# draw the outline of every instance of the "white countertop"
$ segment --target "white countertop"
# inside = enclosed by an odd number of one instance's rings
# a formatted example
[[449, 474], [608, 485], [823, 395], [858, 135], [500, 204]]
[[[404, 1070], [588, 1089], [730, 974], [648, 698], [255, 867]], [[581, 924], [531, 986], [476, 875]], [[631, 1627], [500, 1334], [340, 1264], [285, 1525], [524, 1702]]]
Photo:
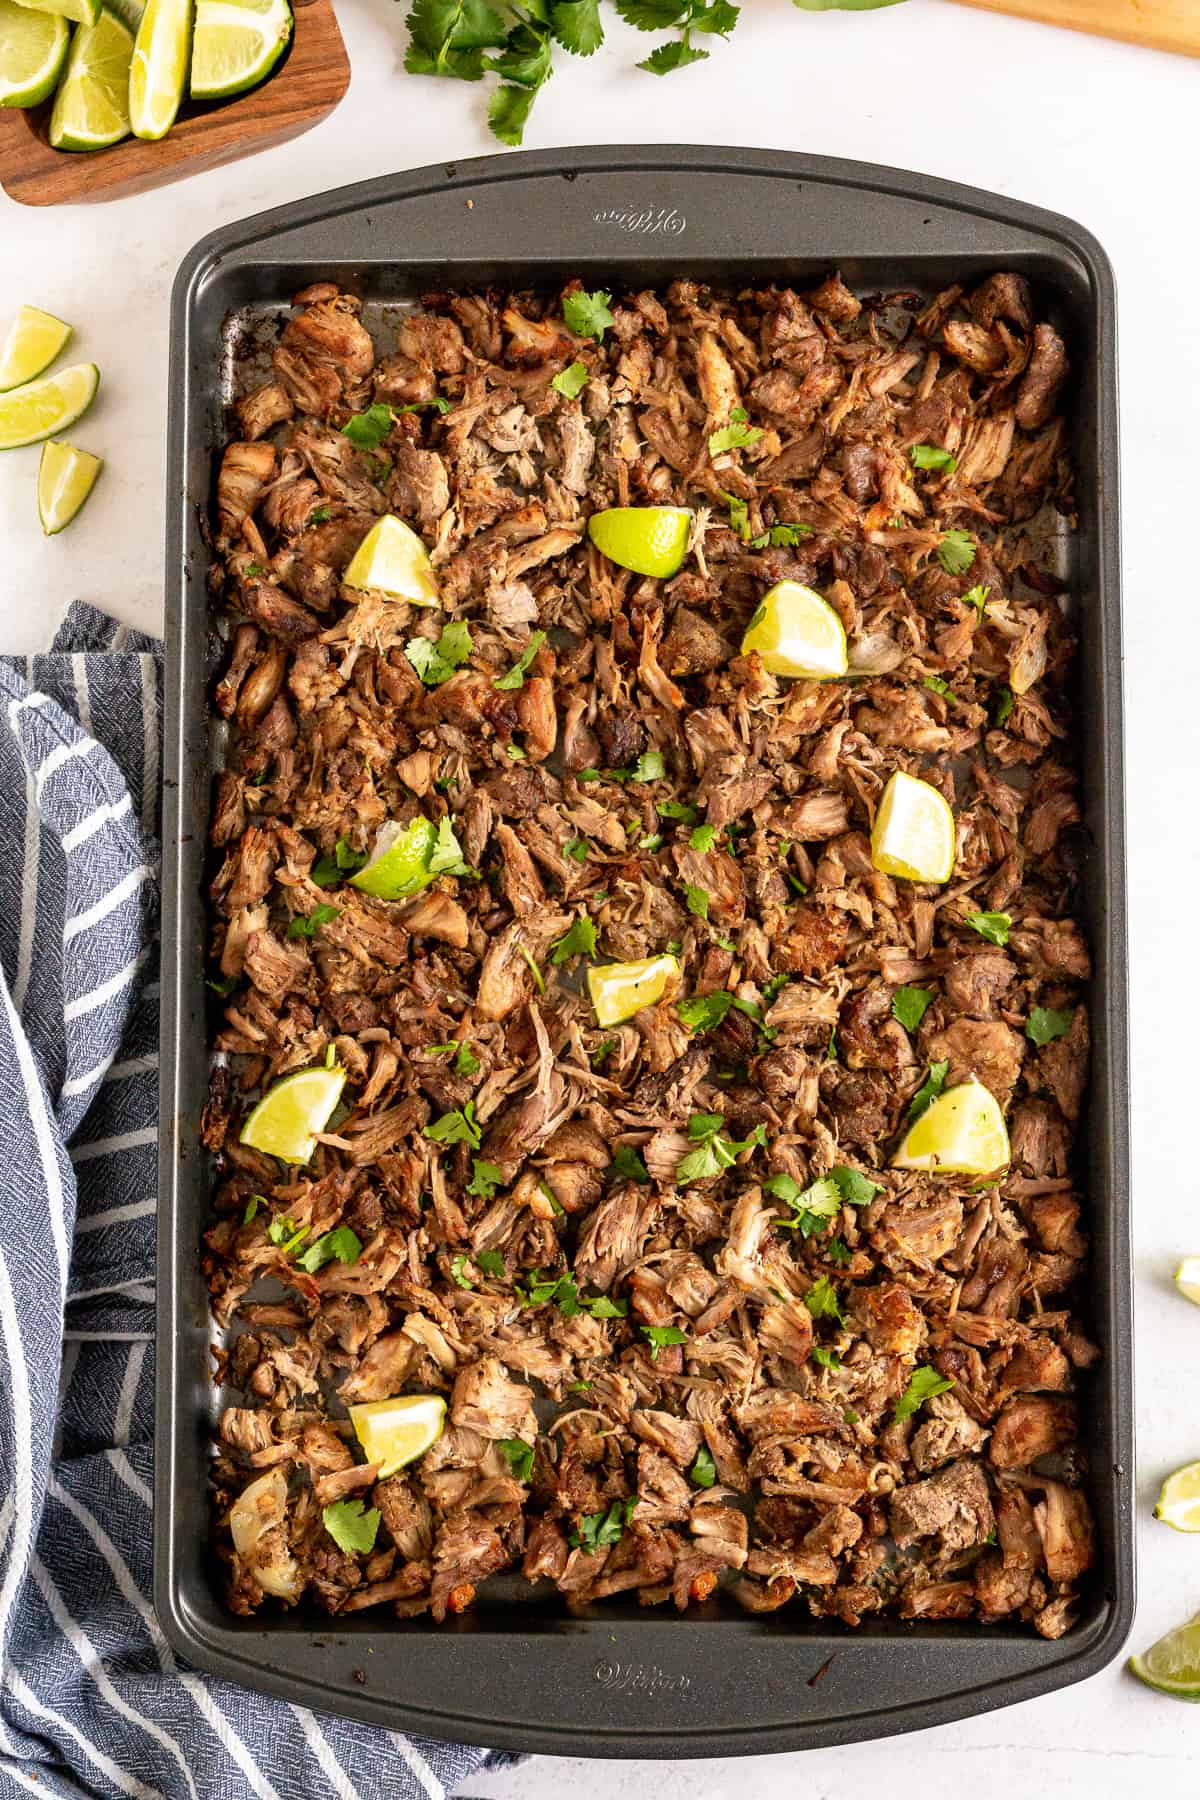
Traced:
[[[787, 0], [746, 0], [738, 33], [709, 63], [659, 81], [631, 70], [645, 43], [619, 25], [592, 64], [564, 69], [537, 100], [528, 147], [611, 142], [716, 142], [805, 150], [898, 165], [958, 179], [1069, 213], [1095, 231], [1116, 264], [1121, 313], [1131, 911], [1133, 930], [1133, 1045], [1138, 1299], [1139, 1607], [1133, 1642], [1141, 1647], [1200, 1605], [1200, 1549], [1149, 1517], [1161, 1475], [1200, 1453], [1195, 1371], [1200, 1354], [1200, 1317], [1169, 1286], [1174, 1256], [1200, 1247], [1200, 1218], [1189, 1141], [1196, 1112], [1192, 1019], [1200, 840], [1182, 832], [1200, 781], [1196, 553], [1187, 547], [1200, 502], [1196, 417], [1200, 412], [1200, 333], [1193, 324], [1200, 279], [1195, 180], [1200, 64], [927, 0], [868, 15], [797, 14]], [[147, 196], [92, 208], [22, 209], [0, 195], [0, 317], [27, 299], [77, 323], [77, 352], [100, 363], [105, 381], [95, 410], [73, 436], [109, 459], [95, 496], [68, 534], [44, 542], [32, 504], [36, 450], [0, 457], [0, 649], [22, 652], [43, 646], [66, 598], [80, 595], [151, 631], [160, 627], [168, 292], [175, 269], [190, 243], [219, 223], [385, 171], [488, 152], [482, 89], [403, 76], [403, 7], [384, 0], [338, 0], [355, 79], [343, 107], [304, 139]], [[1117, 1667], [1061, 1694], [892, 1743], [737, 1763], [585, 1765], [546, 1759], [472, 1783], [470, 1791], [519, 1800], [559, 1800], [570, 1791], [639, 1800], [646, 1785], [665, 1800], [765, 1800], [778, 1794], [919, 1800], [954, 1787], [979, 1800], [1195, 1799], [1200, 1714], [1144, 1691]]]

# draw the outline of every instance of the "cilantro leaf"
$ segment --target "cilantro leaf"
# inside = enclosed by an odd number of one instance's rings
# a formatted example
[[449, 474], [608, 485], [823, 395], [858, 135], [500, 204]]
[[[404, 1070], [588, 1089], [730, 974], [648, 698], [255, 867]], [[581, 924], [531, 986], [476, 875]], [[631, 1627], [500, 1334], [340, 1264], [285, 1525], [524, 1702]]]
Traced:
[[1015, 701], [1011, 687], [1007, 686], [1000, 687], [995, 713], [995, 724], [997, 728], [1003, 727], [1011, 715], [1014, 707]]
[[504, 1257], [497, 1251], [484, 1249], [476, 1253], [473, 1259], [484, 1274], [496, 1278], [502, 1278], [505, 1273]]
[[852, 1253], [841, 1238], [833, 1238], [825, 1247], [825, 1255], [839, 1267], [849, 1266], [852, 1260]]
[[735, 1163], [737, 1155], [753, 1146], [764, 1147], [766, 1142], [765, 1129], [760, 1123], [746, 1140], [739, 1142], [730, 1140], [721, 1133], [725, 1122], [723, 1114], [692, 1114], [688, 1123], [688, 1138], [699, 1147], [681, 1158], [675, 1172], [676, 1183], [682, 1185], [718, 1174]]
[[689, 912], [707, 922], [709, 915], [710, 895], [704, 887], [693, 884], [687, 884], [685, 889], [687, 908]]
[[924, 677], [923, 683], [924, 687], [944, 697], [952, 699], [956, 697], [948, 682], [944, 678], [934, 675]]
[[942, 447], [925, 444], [914, 444], [910, 450], [911, 461], [917, 470], [927, 470], [952, 474], [958, 466], [955, 457]]
[[589, 380], [589, 371], [587, 366], [582, 360], [577, 360], [552, 378], [551, 386], [570, 400], [577, 397]]
[[593, 1318], [600, 1320], [628, 1316], [629, 1302], [625, 1300], [614, 1301], [606, 1295], [599, 1295], [583, 1302], [584, 1306]]
[[285, 1255], [291, 1254], [308, 1235], [310, 1229], [306, 1226], [297, 1227], [290, 1217], [285, 1215], [271, 1220], [267, 1228], [267, 1235], [270, 1242], [281, 1249]]
[[493, 685], [496, 689], [506, 691], [518, 690], [524, 686], [525, 677], [538, 651], [546, 638], [546, 632], [539, 630], [532, 633], [525, 648], [517, 662], [504, 674], [493, 679]]
[[689, 846], [702, 853], [706, 853], [712, 850], [716, 842], [717, 836], [717, 828], [709, 824], [703, 824], [696, 827], [691, 833], [689, 839]]
[[463, 622], [454, 622], [446, 625], [437, 642], [421, 635], [410, 639], [405, 646], [405, 656], [426, 686], [437, 686], [448, 680], [454, 672], [466, 662], [474, 644], [469, 624]]
[[604, 35], [599, 12], [599, 0], [555, 0], [550, 9], [552, 30], [556, 39], [571, 53], [589, 57], [602, 44]]
[[[759, 441], [764, 434], [761, 428], [750, 426], [745, 423], [746, 415], [743, 408], [734, 408], [730, 423], [709, 435], [708, 444], [710, 456], [716, 456], [732, 449], [748, 447]], [[695, 61], [708, 52], [688, 53], [687, 61]], [[676, 47], [668, 45], [660, 48], [668, 50]], [[677, 61], [672, 67], [682, 66]]]
[[914, 986], [902, 986], [893, 991], [891, 1015], [900, 1022], [904, 1028], [910, 1032], [916, 1030], [934, 997], [933, 990]]
[[601, 1041], [591, 1053], [589, 1059], [591, 1067], [598, 1069], [602, 1067], [604, 1063], [618, 1045], [618, 1040], [614, 1038], [608, 1038]]
[[658, 1351], [664, 1347], [687, 1343], [686, 1333], [674, 1326], [663, 1326], [643, 1325], [639, 1328], [651, 1345], [651, 1360], [657, 1361]]
[[914, 1415], [927, 1400], [953, 1387], [956, 1383], [951, 1379], [942, 1377], [934, 1368], [919, 1364], [913, 1371], [904, 1392], [895, 1403], [893, 1417], [894, 1422], [900, 1422]]
[[482, 1136], [482, 1129], [475, 1119], [474, 1101], [468, 1101], [464, 1108], [446, 1112], [433, 1123], [424, 1126], [423, 1135], [432, 1141], [444, 1144], [468, 1143], [472, 1148], [479, 1148]]
[[444, 396], [436, 395], [427, 400], [420, 400], [402, 405], [395, 409], [399, 413], [404, 414], [415, 413], [425, 410], [433, 410], [443, 416], [451, 410], [451, 401]]
[[574, 837], [568, 841], [563, 850], [564, 856], [568, 856], [582, 864], [587, 862], [589, 853], [589, 841], [583, 837]]
[[980, 912], [966, 915], [964, 923], [988, 941], [1000, 947], [1007, 945], [1012, 922], [1011, 916], [1005, 912]]
[[640, 1185], [648, 1185], [651, 1179], [644, 1160], [639, 1152], [629, 1145], [621, 1144], [616, 1147], [609, 1171], [612, 1178], [632, 1181]]
[[632, 783], [649, 783], [665, 777], [666, 771], [664, 758], [661, 751], [651, 750], [641, 755], [628, 777]]
[[494, 1195], [497, 1187], [504, 1184], [505, 1177], [503, 1168], [485, 1160], [473, 1159], [472, 1168], [472, 1179], [466, 1190], [467, 1194], [485, 1199], [491, 1199]]
[[909, 1105], [908, 1115], [910, 1122], [916, 1122], [928, 1108], [931, 1103], [942, 1093], [949, 1068], [949, 1059], [930, 1064], [926, 1080], [917, 1091]]
[[468, 80], [480, 80], [483, 70], [480, 53], [483, 49], [503, 46], [507, 34], [505, 25], [488, 0], [414, 0], [414, 5], [406, 20], [411, 40], [404, 64], [409, 72], [445, 75]]
[[562, 309], [564, 321], [574, 336], [590, 337], [602, 342], [606, 330], [614, 324], [614, 318], [610, 310], [612, 294], [599, 290], [591, 294], [580, 289], [564, 295]]
[[331, 508], [327, 505], [322, 505], [313, 510], [309, 517], [308, 524], [313, 525], [328, 522], [331, 516]]
[[243, 1224], [249, 1224], [255, 1217], [260, 1207], [267, 1204], [265, 1197], [259, 1194], [253, 1194], [248, 1201], [243, 1216]]
[[[709, 51], [694, 48], [684, 38], [659, 45], [647, 58], [639, 62], [636, 67], [660, 77], [709, 58]], [[733, 447], [724, 444], [723, 448]]]
[[591, 1553], [607, 1548], [619, 1541], [631, 1519], [638, 1500], [636, 1493], [627, 1499], [613, 1501], [607, 1511], [581, 1516], [579, 1527], [570, 1533], [568, 1541], [574, 1547], [580, 1547]]
[[682, 1021], [690, 1031], [701, 1033], [717, 1028], [724, 1020], [734, 1002], [734, 996], [727, 991], [720, 990], [706, 995], [695, 995], [679, 1003], [677, 1010]]
[[694, 821], [698, 815], [696, 807], [692, 805], [671, 800], [655, 801], [655, 809], [661, 818], [674, 819], [686, 824]]
[[496, 1446], [506, 1459], [511, 1473], [516, 1480], [527, 1484], [531, 1479], [534, 1465], [534, 1447], [522, 1438], [496, 1440]]
[[[496, 89], [489, 100], [487, 112], [489, 126], [494, 136], [511, 147], [519, 147], [523, 141], [524, 130], [536, 93], [536, 86], [503, 84]], [[547, 59], [546, 74], [550, 73]]]
[[330, 1230], [314, 1241], [297, 1259], [298, 1266], [313, 1275], [327, 1263], [335, 1259], [346, 1265], [354, 1265], [362, 1253], [362, 1242], [351, 1228], [343, 1225]]
[[771, 1177], [762, 1184], [763, 1191], [791, 1206], [800, 1198], [802, 1191], [795, 1179], [785, 1173], [780, 1173]]
[[394, 415], [391, 407], [379, 401], [362, 412], [352, 415], [340, 432], [357, 448], [369, 451], [376, 450], [388, 435], [394, 423]]
[[715, 1462], [706, 1444], [701, 1444], [696, 1457], [688, 1472], [690, 1478], [695, 1485], [705, 1489], [710, 1488], [715, 1484], [717, 1473]]
[[975, 606], [978, 614], [981, 619], [990, 588], [982, 585], [975, 585], [962, 596], [963, 603]]
[[616, 9], [621, 18], [638, 29], [645, 31], [664, 29], [676, 24], [689, 10], [688, 0], [615, 0]]
[[768, 547], [794, 547], [801, 542], [803, 538], [813, 535], [813, 527], [802, 523], [775, 524], [766, 531], [750, 539], [750, 546], [756, 550]]
[[1031, 1010], [1025, 1029], [1026, 1036], [1036, 1045], [1040, 1047], [1064, 1036], [1069, 1032], [1074, 1015], [1074, 1008], [1060, 1010], [1036, 1007]]
[[828, 1277], [822, 1275], [805, 1294], [805, 1303], [813, 1319], [832, 1318], [839, 1324], [845, 1323], [836, 1290]]
[[469, 1291], [474, 1289], [474, 1282], [465, 1274], [465, 1269], [468, 1258], [465, 1253], [458, 1253], [452, 1259], [450, 1272], [452, 1280], [461, 1288]]
[[559, 966], [578, 956], [595, 957], [597, 951], [596, 930], [594, 922], [588, 916], [581, 916], [574, 921], [566, 933], [552, 947], [551, 961], [554, 966]]
[[374, 1547], [381, 1516], [378, 1509], [365, 1510], [361, 1498], [337, 1502], [323, 1508], [322, 1517], [325, 1528], [341, 1550], [349, 1554], [370, 1552]]
[[937, 553], [942, 567], [948, 574], [955, 575], [964, 573], [971, 568], [976, 558], [976, 546], [969, 533], [961, 529], [955, 529], [944, 534], [939, 543]]
[[835, 1165], [830, 1169], [828, 1178], [834, 1182], [843, 1201], [851, 1205], [860, 1206], [869, 1204], [877, 1193], [882, 1191], [882, 1184], [873, 1181], [860, 1172], [845, 1165]]
[[307, 917], [300, 915], [293, 917], [289, 923], [287, 934], [289, 940], [314, 937], [320, 927], [336, 918], [341, 916], [341, 908], [323, 903], [317, 905]]
[[810, 1352], [811, 1359], [820, 1366], [834, 1370], [841, 1368], [840, 1359], [836, 1353], [825, 1346], [814, 1344]]

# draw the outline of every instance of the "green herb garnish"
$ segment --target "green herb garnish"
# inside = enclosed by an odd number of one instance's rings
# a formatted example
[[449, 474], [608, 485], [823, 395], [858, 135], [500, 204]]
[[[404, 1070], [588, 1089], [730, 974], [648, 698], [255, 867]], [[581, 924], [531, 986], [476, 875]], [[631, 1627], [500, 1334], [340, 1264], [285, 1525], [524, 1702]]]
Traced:
[[1036, 1045], [1040, 1047], [1064, 1036], [1069, 1032], [1074, 1015], [1074, 1008], [1056, 1010], [1036, 1006], [1031, 1011], [1025, 1027], [1025, 1035]]
[[893, 1418], [895, 1422], [900, 1422], [914, 1415], [927, 1400], [953, 1387], [956, 1383], [951, 1379], [943, 1377], [934, 1369], [925, 1365], [918, 1365], [913, 1371], [904, 1392], [895, 1403]]
[[322, 1517], [325, 1528], [341, 1550], [347, 1554], [368, 1553], [374, 1548], [381, 1515], [377, 1508], [366, 1510], [361, 1498], [337, 1502], [323, 1508]]
[[1000, 947], [1007, 945], [1012, 922], [1011, 916], [1005, 912], [980, 912], [969, 914], [965, 917], [964, 923], [988, 941]]
[[910, 1032], [916, 1030], [934, 997], [933, 990], [914, 986], [901, 986], [893, 992], [891, 1014]]
[[577, 360], [552, 378], [551, 386], [560, 393], [569, 399], [575, 399], [589, 380], [589, 369], [583, 361]]
[[546, 639], [546, 632], [539, 630], [532, 633], [525, 648], [517, 662], [504, 674], [493, 679], [493, 688], [505, 691], [518, 690], [524, 686], [525, 677], [539, 649]]
[[971, 568], [976, 558], [976, 546], [969, 533], [961, 529], [955, 529], [944, 534], [937, 547], [937, 555], [942, 567], [948, 574], [955, 575], [964, 573]]

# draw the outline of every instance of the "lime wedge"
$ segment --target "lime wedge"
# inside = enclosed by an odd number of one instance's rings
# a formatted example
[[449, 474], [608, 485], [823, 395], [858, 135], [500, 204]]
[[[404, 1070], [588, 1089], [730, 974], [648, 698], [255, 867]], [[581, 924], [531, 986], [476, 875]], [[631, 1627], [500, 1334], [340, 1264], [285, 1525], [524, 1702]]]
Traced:
[[1173, 1472], [1163, 1483], [1154, 1511], [1154, 1516], [1180, 1532], [1191, 1533], [1200, 1532], [1200, 1461], [1195, 1461]]
[[[0, 354], [0, 392], [5, 392], [35, 379], [45, 371], [61, 352], [72, 334], [71, 326], [49, 314], [24, 304], [11, 326]], [[0, 0], [0, 38], [2, 34], [3, 10], [11, 0]], [[59, 27], [69, 36], [69, 31], [64, 22], [51, 20], [51, 29]], [[3, 63], [3, 50], [0, 46], [0, 63]]]
[[954, 869], [956, 834], [954, 815], [940, 792], [926, 782], [899, 771], [891, 776], [879, 805], [871, 835], [871, 860], [882, 873], [914, 881], [943, 883], [949, 879]]
[[679, 974], [679, 964], [674, 954], [663, 954], [653, 958], [590, 967], [587, 974], [588, 988], [598, 1023], [603, 1026], [616, 1025], [632, 1017], [642, 1008], [656, 1004], [663, 998], [668, 986]]
[[187, 83], [192, 27], [192, 0], [148, 0], [137, 33], [129, 75], [129, 109], [133, 133], [141, 139], [156, 140], [163, 138], [174, 123]]
[[45, 535], [56, 535], [71, 522], [86, 502], [103, 466], [102, 459], [65, 443], [52, 440], [44, 443], [39, 464], [37, 491], [38, 514]]
[[1195, 1304], [1200, 1305], [1200, 1256], [1191, 1256], [1183, 1258], [1174, 1272], [1174, 1281], [1180, 1293]]
[[75, 35], [63, 78], [56, 94], [48, 138], [55, 149], [84, 152], [107, 148], [129, 135], [130, 125], [128, 97], [129, 74], [134, 40], [131, 30], [111, 13], [103, 10], [95, 26], [82, 26]]
[[438, 828], [424, 816], [414, 819], [407, 827], [391, 821], [380, 828], [369, 860], [350, 880], [350, 885], [378, 898], [394, 900], [414, 894], [432, 882], [439, 871], [431, 866], [438, 838]]
[[[69, 25], [61, 15], [34, 11], [12, 0], [0, 0], [0, 105], [17, 108], [34, 107], [46, 99], [55, 88], [66, 56], [70, 37]], [[34, 367], [5, 380], [5, 364], [9, 355], [8, 345], [0, 362], [0, 389], [31, 378], [49, 365], [66, 339], [65, 335], [56, 349]], [[33, 313], [40, 318], [49, 317], [26, 307], [22, 313]]]
[[232, 96], [252, 88], [265, 79], [282, 55], [292, 35], [293, 17], [288, 0], [197, 0], [189, 91], [193, 98], [210, 99]]
[[589, 518], [588, 529], [591, 540], [610, 561], [639, 574], [659, 578], [669, 577], [678, 572], [685, 556], [693, 515], [689, 509], [672, 507], [617, 507], [595, 513]]
[[1200, 1614], [1161, 1638], [1144, 1654], [1131, 1657], [1128, 1663], [1129, 1670], [1146, 1684], [1160, 1692], [1191, 1702], [1200, 1701]]
[[369, 1462], [379, 1464], [379, 1478], [385, 1479], [426, 1453], [443, 1433], [446, 1413], [446, 1401], [439, 1395], [408, 1395], [350, 1406], [349, 1413], [356, 1433]]
[[316, 1149], [316, 1133], [324, 1131], [339, 1101], [346, 1076], [345, 1068], [335, 1065], [309, 1068], [285, 1077], [272, 1086], [251, 1113], [240, 1134], [241, 1143], [292, 1164], [306, 1164]]
[[412, 604], [437, 607], [442, 603], [426, 547], [419, 536], [402, 520], [390, 514], [379, 519], [361, 543], [343, 576], [343, 583], [352, 589], [377, 591]]
[[1005, 1167], [1010, 1159], [1009, 1139], [1000, 1106], [990, 1090], [975, 1078], [941, 1093], [911, 1127], [891, 1163], [895, 1168], [943, 1173], [986, 1175]]
[[764, 597], [742, 640], [742, 654], [757, 652], [765, 668], [771, 673], [795, 678], [834, 679], [847, 673], [847, 649], [844, 627], [836, 611], [816, 591], [787, 579], [775, 585]]
[[14, 389], [0, 398], [0, 451], [39, 442], [72, 425], [85, 413], [93, 400], [99, 384], [99, 372], [94, 364], [80, 364]]
[[86, 25], [93, 25], [98, 21], [101, 10], [101, 0], [19, 0], [21, 4], [33, 11], [60, 16], [65, 19]]

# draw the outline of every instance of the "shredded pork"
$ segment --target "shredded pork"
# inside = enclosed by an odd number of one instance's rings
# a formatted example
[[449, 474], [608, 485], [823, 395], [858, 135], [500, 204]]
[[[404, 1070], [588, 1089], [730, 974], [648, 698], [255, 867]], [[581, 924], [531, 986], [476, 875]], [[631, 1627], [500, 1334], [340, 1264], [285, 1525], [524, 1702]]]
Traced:
[[[835, 273], [808, 294], [777, 287], [725, 296], [688, 281], [618, 299], [602, 343], [571, 334], [559, 295], [434, 294], [379, 346], [352, 298], [323, 283], [298, 296], [266, 383], [241, 398], [215, 490], [213, 587], [228, 648], [213, 702], [234, 733], [214, 795], [211, 957], [217, 1055], [203, 1133], [216, 1173], [205, 1251], [227, 1397], [215, 1462], [216, 1533], [232, 1606], [460, 1611], [493, 1572], [516, 1567], [579, 1604], [621, 1592], [684, 1608], [725, 1587], [754, 1613], [794, 1603], [852, 1624], [870, 1615], [1021, 1620], [1059, 1636], [1095, 1553], [1078, 1440], [1081, 1376], [1097, 1355], [1076, 1313], [1087, 1246], [1076, 1177], [1087, 1062], [1087, 947], [1079, 925], [1071, 627], [1037, 527], [1072, 508], [1060, 395], [1068, 353], [1023, 278], [1005, 273], [933, 297], [853, 295]], [[995, 1180], [894, 1172], [888, 1163], [928, 1070], [987, 1084], [1007, 1114], [1014, 1160]], [[843, 619], [853, 679], [820, 683], [777, 678], [739, 644], [763, 593], [782, 578], [816, 587]], [[899, 769], [937, 785], [958, 818], [957, 869], [943, 888], [893, 880], [872, 867], [868, 833], [884, 784]], [[248, 1109], [275, 1080], [331, 1054], [347, 1074], [343, 1105], [307, 1166], [287, 1167], [239, 1143]], [[370, 898], [345, 879], [384, 823], [451, 822], [466, 868], [399, 902]], [[644, 579], [604, 559], [585, 535], [592, 511], [652, 503], [693, 509], [690, 554], [672, 580]], [[383, 511], [405, 518], [428, 545], [445, 606], [441, 616], [342, 584], [353, 551]], [[421, 1461], [383, 1480], [359, 1448], [345, 1406], [404, 1393], [443, 1395], [447, 1427]], [[587, 921], [602, 963], [676, 953], [680, 981], [625, 1024], [599, 1028], [585, 989]], [[440, 684], [423, 683], [411, 645], [469, 624], [470, 656]], [[371, 1549], [340, 1549], [322, 1509], [357, 1497], [380, 1516]], [[380, 444], [360, 449], [340, 428], [375, 402], [394, 408]], [[303, 1268], [303, 1247], [344, 1226], [360, 1253]], [[230, 1508], [267, 1471], [266, 1502], [231, 1535]], [[552, 382], [578, 361], [589, 378], [574, 398]], [[907, 1025], [899, 989], [921, 989], [927, 1009]], [[723, 1155], [694, 1163], [717, 1114]]]

